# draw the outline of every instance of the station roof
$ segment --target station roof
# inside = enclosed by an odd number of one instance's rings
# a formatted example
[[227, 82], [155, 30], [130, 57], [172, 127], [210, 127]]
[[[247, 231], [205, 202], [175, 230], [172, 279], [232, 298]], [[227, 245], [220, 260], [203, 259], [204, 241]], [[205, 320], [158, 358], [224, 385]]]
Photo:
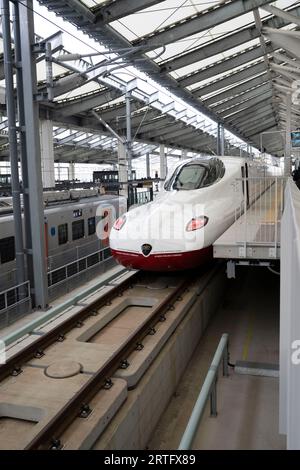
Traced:
[[[58, 128], [72, 127], [72, 134], [81, 127], [81, 138], [88, 143], [89, 132], [99, 131], [99, 123], [90, 112], [93, 108], [118, 132], [125, 133], [125, 91], [131, 89], [133, 133], [137, 150], [156, 149], [159, 143], [203, 153], [216, 153], [216, 129], [211, 120], [224, 123], [226, 129], [250, 144], [279, 156], [283, 154], [287, 110], [291, 109], [292, 128], [297, 130], [299, 117], [295, 93], [300, 73], [299, 54], [297, 48], [300, 20], [300, 2], [281, 0], [274, 2], [263, 0], [232, 0], [218, 1], [196, 0], [108, 0], [39, 0], [40, 4], [69, 22], [99, 45], [98, 51], [106, 51], [105, 61], [91, 62], [91, 58], [56, 63], [55, 78], [57, 86], [51, 113]], [[144, 73], [157, 84], [176, 96], [178, 100], [167, 99], [163, 92], [157, 93], [150, 83], [142, 87], [143, 76], [136, 73], [137, 69]], [[106, 144], [115, 152], [116, 144], [110, 137]], [[90, 72], [91, 64], [98, 64], [96, 71], [101, 73]], [[61, 58], [66, 52], [58, 48], [56, 56]], [[101, 140], [109, 138], [102, 128]], [[291, 107], [286, 96], [293, 94]], [[193, 110], [207, 117], [201, 120]], [[229, 142], [229, 153], [235, 152]], [[185, 112], [181, 99], [188, 106]], [[88, 153], [83, 154], [83, 161], [87, 158]]]

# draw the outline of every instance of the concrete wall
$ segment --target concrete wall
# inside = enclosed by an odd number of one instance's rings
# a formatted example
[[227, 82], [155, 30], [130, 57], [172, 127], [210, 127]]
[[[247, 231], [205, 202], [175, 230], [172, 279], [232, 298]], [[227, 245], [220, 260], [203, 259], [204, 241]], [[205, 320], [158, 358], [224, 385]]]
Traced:
[[151, 436], [170, 400], [176, 389], [178, 383], [211, 317], [214, 313], [222, 300], [226, 282], [225, 270], [222, 266], [214, 274], [206, 287], [182, 322], [177, 328], [168, 342], [164, 347], [141, 380], [137, 388], [129, 392], [127, 400], [119, 411], [106, 430], [94, 445], [94, 449], [121, 450], [145, 449]]

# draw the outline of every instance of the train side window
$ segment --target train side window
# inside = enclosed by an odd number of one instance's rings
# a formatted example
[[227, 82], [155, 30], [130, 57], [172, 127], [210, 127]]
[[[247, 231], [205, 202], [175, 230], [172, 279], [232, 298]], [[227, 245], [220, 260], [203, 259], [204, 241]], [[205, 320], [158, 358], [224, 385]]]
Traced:
[[58, 241], [59, 245], [60, 245], [64, 244], [68, 242], [68, 224], [66, 223], [58, 226]]
[[88, 218], [88, 234], [89, 236], [95, 234], [96, 230], [96, 224], [95, 217], [90, 217], [92, 218]]
[[0, 240], [0, 260], [2, 264], [12, 261], [15, 259], [15, 238], [13, 237], [8, 237]]
[[84, 237], [84, 220], [79, 220], [72, 223], [72, 237], [73, 241]]

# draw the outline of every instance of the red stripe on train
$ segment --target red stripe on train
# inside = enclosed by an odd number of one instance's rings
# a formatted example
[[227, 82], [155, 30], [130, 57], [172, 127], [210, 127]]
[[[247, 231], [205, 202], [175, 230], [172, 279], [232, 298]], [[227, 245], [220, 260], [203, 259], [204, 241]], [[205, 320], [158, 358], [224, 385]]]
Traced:
[[212, 246], [210, 246], [200, 250], [196, 250], [188, 252], [176, 253], [166, 253], [150, 254], [148, 257], [141, 254], [115, 250], [111, 249], [112, 255], [121, 265], [131, 269], [137, 269], [149, 271], [172, 271], [192, 269], [212, 260], [213, 256], [213, 250]]

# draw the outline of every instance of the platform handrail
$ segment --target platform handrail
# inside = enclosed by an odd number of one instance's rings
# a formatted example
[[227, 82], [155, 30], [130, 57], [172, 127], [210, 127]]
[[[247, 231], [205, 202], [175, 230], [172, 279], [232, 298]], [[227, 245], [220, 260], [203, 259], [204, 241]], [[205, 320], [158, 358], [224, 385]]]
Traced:
[[[4, 305], [2, 308], [0, 305], [0, 313], [2, 313], [8, 309], [11, 308], [15, 307], [29, 300], [30, 300], [30, 284], [29, 280], [19, 284], [8, 288], [7, 289], [0, 292], [0, 298], [3, 297], [4, 301]], [[10, 293], [14, 293], [15, 297], [15, 301], [11, 302], [10, 302], [8, 297]]]
[[186, 428], [179, 445], [178, 450], [190, 450], [198, 429], [209, 397], [210, 397], [211, 413], [212, 416], [217, 416], [217, 388], [218, 370], [222, 360], [223, 364], [223, 376], [228, 376], [228, 356], [229, 334], [223, 334], [220, 341], [211, 364], [200, 392], [192, 412]]

